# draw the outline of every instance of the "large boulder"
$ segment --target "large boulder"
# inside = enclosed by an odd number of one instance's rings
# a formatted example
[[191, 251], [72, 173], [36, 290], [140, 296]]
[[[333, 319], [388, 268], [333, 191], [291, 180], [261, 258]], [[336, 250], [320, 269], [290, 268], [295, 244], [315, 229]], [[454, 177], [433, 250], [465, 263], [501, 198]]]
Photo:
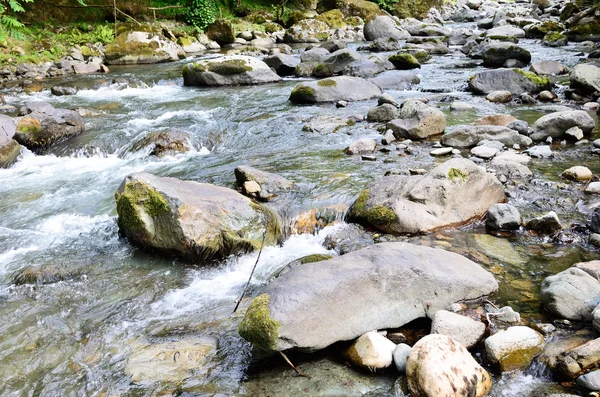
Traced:
[[240, 85], [251, 85], [268, 83], [280, 81], [281, 77], [271, 70], [267, 64], [257, 58], [246, 56], [236, 55], [234, 56], [225, 56], [220, 58], [203, 60], [193, 63], [186, 64], [183, 68], [183, 77], [185, 86], [217, 86]]
[[264, 59], [265, 64], [274, 69], [278, 75], [283, 76], [290, 76], [294, 74], [297, 66], [300, 64], [300, 59], [295, 56], [278, 53]]
[[348, 220], [367, 225], [388, 233], [411, 234], [430, 232], [441, 228], [462, 225], [472, 220], [481, 218], [492, 204], [506, 201], [503, 186], [496, 178], [468, 159], [454, 158], [440, 165], [425, 175], [406, 176], [392, 175], [377, 180], [361, 193], [349, 210]]
[[304, 19], [293, 25], [288, 29], [286, 31], [284, 38], [284, 42], [294, 43], [317, 42], [329, 39], [332, 32], [331, 28], [325, 23], [315, 19]]
[[183, 54], [183, 49], [177, 44], [157, 34], [146, 32], [141, 32], [135, 31], [120, 34], [115, 38], [114, 42], [108, 45], [105, 50], [105, 63], [111, 65], [146, 64], [152, 64], [179, 60], [180, 54]]
[[361, 56], [356, 51], [346, 48], [335, 51], [324, 61], [333, 74], [337, 74], [341, 72], [348, 66], [353, 63], [361, 60]]
[[408, 356], [406, 370], [411, 395], [417, 397], [447, 397], [464, 396], [481, 397], [485, 396], [491, 391], [492, 381], [490, 376], [460, 343], [448, 336], [434, 334], [426, 336], [416, 343]]
[[532, 144], [532, 140], [528, 137], [520, 134], [518, 132], [507, 127], [500, 126], [484, 125], [478, 126], [465, 125], [456, 127], [453, 131], [444, 134], [440, 140], [443, 145], [460, 148], [467, 148], [476, 146], [480, 142], [484, 140], [500, 142], [509, 147], [517, 144], [521, 146], [528, 146]]
[[429, 106], [418, 100], [410, 99], [404, 102], [398, 114], [398, 119], [393, 120], [388, 123], [387, 128], [392, 130], [396, 138], [401, 138], [422, 139], [434, 135], [439, 135], [446, 129], [446, 119], [444, 113], [439, 109]]
[[498, 284], [492, 275], [475, 263], [457, 254], [437, 249], [400, 242], [373, 245], [335, 258], [294, 268], [268, 284], [258, 297], [254, 299], [239, 326], [239, 332], [242, 337], [263, 349], [280, 351], [295, 348], [313, 351], [324, 348], [338, 341], [352, 340], [370, 330], [400, 327], [418, 318], [433, 317], [436, 312], [456, 302], [481, 298], [497, 290]]
[[167, 177], [160, 177], [145, 173], [135, 173], [126, 177], [115, 194], [119, 229], [132, 243], [143, 248], [174, 255], [193, 261], [201, 261], [251, 251], [259, 248], [264, 233], [266, 245], [277, 243], [280, 237], [280, 222], [278, 217], [273, 211], [254, 202], [231, 189], [192, 181], [184, 181]]
[[76, 111], [64, 109], [57, 109], [46, 102], [32, 102], [22, 106], [19, 110], [19, 116], [16, 120], [16, 130], [14, 139], [22, 145], [33, 151], [39, 152], [54, 144], [80, 134], [84, 131], [84, 123], [82, 118]]
[[600, 92], [600, 68], [594, 65], [588, 64], [578, 64], [573, 69], [570, 76], [571, 78], [570, 86], [585, 94], [592, 94]]
[[547, 277], [543, 282], [541, 286], [541, 302], [543, 307], [554, 315], [574, 321], [591, 321], [594, 308], [600, 303], [600, 282], [585, 271], [579, 268], [572, 267], [553, 276]]
[[367, 0], [335, 0], [335, 3], [332, 8], [336, 8], [340, 10], [344, 16], [356, 16], [362, 19], [367, 22], [371, 20], [381, 13], [379, 6], [375, 3], [371, 2]]
[[502, 371], [525, 370], [531, 363], [537, 354], [541, 352], [544, 346], [544, 337], [536, 331], [528, 327], [522, 326], [514, 326], [504, 330], [502, 330], [486, 339], [485, 344], [486, 354], [491, 363], [498, 366]]
[[383, 90], [408, 90], [414, 85], [420, 83], [420, 79], [415, 73], [407, 71], [387, 71], [377, 75], [374, 77], [368, 80], [376, 85]]
[[482, 54], [484, 66], [491, 67], [502, 67], [508, 60], [515, 59], [525, 64], [529, 64], [531, 61], [531, 55], [529, 51], [513, 43], [507, 42], [493, 42], [483, 47]]
[[209, 39], [215, 41], [220, 45], [230, 44], [234, 42], [236, 38], [235, 32], [231, 22], [223, 19], [218, 19], [212, 24], [206, 28], [205, 33]]
[[526, 72], [520, 69], [497, 69], [478, 73], [469, 80], [469, 88], [476, 94], [486, 95], [496, 91], [509, 91], [515, 95], [520, 95], [523, 93], [537, 93], [551, 88], [551, 84], [548, 78], [543, 76], [538, 76], [531, 72]]
[[408, 32], [400, 27], [391, 17], [384, 15], [380, 15], [364, 25], [364, 34], [365, 40], [370, 41], [386, 38], [390, 38], [394, 41], [409, 39], [411, 36]]
[[7, 168], [15, 162], [20, 153], [21, 146], [13, 139], [16, 131], [16, 125], [14, 119], [5, 115], [0, 115], [0, 168]]
[[382, 91], [374, 84], [362, 78], [347, 76], [338, 76], [316, 81], [309, 81], [301, 83], [294, 88], [290, 95], [290, 100], [294, 103], [305, 104], [325, 102], [335, 102], [340, 100], [347, 101], [357, 101], [369, 99], [380, 96]]
[[586, 111], [580, 110], [573, 110], [571, 111], [563, 111], [551, 113], [541, 117], [531, 126], [532, 130], [532, 137], [536, 140], [543, 140], [549, 136], [553, 138], [564, 138], [566, 131], [573, 127], [578, 127], [585, 133], [589, 133], [595, 128], [595, 121]]

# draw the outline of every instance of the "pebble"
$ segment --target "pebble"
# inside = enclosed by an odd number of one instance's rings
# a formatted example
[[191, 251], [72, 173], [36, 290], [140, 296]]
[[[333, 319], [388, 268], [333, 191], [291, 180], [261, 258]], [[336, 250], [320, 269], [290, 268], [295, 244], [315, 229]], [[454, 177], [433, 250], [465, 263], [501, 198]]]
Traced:
[[339, 108], [343, 108], [348, 106], [348, 102], [346, 101], [341, 100], [337, 102], [336, 103], [336, 107]]
[[498, 103], [506, 103], [511, 101], [512, 99], [512, 95], [510, 91], [494, 91], [487, 95], [486, 98], [488, 101]]
[[545, 90], [541, 92], [540, 91], [539, 98], [540, 100], [546, 102], [553, 101], [556, 97], [556, 95], [549, 91]]
[[461, 155], [461, 151], [458, 149], [453, 149], [452, 152], [453, 155]]
[[477, 157], [484, 159], [489, 159], [495, 156], [499, 153], [499, 150], [496, 148], [484, 146], [477, 146], [472, 149], [471, 150], [471, 154]]

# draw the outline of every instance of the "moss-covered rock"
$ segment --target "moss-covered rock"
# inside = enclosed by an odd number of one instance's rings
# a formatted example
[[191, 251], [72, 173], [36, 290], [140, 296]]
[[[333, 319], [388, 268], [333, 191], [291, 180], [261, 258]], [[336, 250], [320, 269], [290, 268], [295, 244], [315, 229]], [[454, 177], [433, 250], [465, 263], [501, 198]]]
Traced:
[[211, 25], [205, 30], [205, 32], [209, 39], [215, 41], [221, 45], [234, 43], [235, 39], [235, 32], [233, 26], [230, 22], [223, 19], [218, 19]]
[[[121, 34], [115, 38], [114, 42], [108, 45], [105, 50], [105, 62], [108, 64], [148, 64], [165, 62], [178, 59], [176, 45], [173, 43], [167, 43], [166, 39], [162, 40], [157, 36], [153, 36], [145, 32], [136, 31], [134, 32], [126, 32]], [[165, 46], [172, 47], [171, 51], [166, 51]]]
[[0, 168], [7, 168], [11, 166], [17, 159], [20, 154], [21, 147], [18, 142], [12, 139], [4, 143], [0, 143]]
[[580, 12], [580, 10], [575, 2], [567, 2], [564, 7], [560, 14], [560, 19], [561, 21], [565, 21], [569, 19], [574, 14]]
[[407, 53], [399, 53], [389, 56], [388, 60], [393, 64], [396, 69], [404, 70], [408, 70], [422, 67], [414, 55]]
[[262, 61], [256, 58], [247, 56], [226, 56], [221, 58], [204, 60], [197, 62], [184, 65], [182, 72], [185, 86], [211, 86], [234, 85], [250, 85], [274, 82], [281, 80], [279, 76], [269, 68], [269, 66]]
[[569, 41], [573, 41], [578, 42], [590, 40], [593, 41], [600, 41], [600, 22], [589, 22], [577, 26], [573, 26], [567, 31], [566, 35]]
[[541, 87], [548, 88], [552, 86], [552, 84], [547, 76], [540, 76], [532, 72], [521, 70], [523, 69], [513, 69], [514, 71], [515, 72], [524, 77], [528, 80], [535, 84], [536, 86]]
[[335, 0], [335, 8], [339, 9], [346, 18], [350, 16], [355, 16], [359, 17], [366, 23], [374, 18], [382, 12], [377, 4], [366, 0]]
[[394, 221], [396, 216], [393, 210], [381, 205], [367, 205], [369, 197], [369, 189], [365, 189], [356, 200], [352, 206], [348, 216], [357, 222], [365, 225], [384, 226]]
[[189, 181], [181, 181], [174, 178], [164, 178], [142, 173], [129, 175], [123, 182], [115, 194], [119, 229], [130, 241], [139, 247], [177, 256], [188, 260], [201, 262], [234, 254], [247, 252], [260, 248], [264, 233], [267, 246], [279, 242], [281, 234], [280, 220], [275, 212], [254, 202], [231, 189]]
[[344, 15], [342, 13], [339, 9], [334, 9], [321, 14], [316, 17], [316, 19], [327, 24], [331, 28], [335, 29], [338, 28], [342, 28], [346, 26], [344, 19]]
[[560, 23], [553, 21], [549, 20], [538, 24], [533, 25], [528, 29], [526, 33], [526, 37], [533, 38], [542, 38], [547, 34], [551, 32], [561, 32], [564, 30], [564, 26]]
[[567, 44], [568, 40], [566, 36], [558, 32], [552, 32], [548, 33], [543, 37], [542, 44], [548, 46], [553, 47], [557, 47], [564, 46]]
[[402, 19], [409, 18], [416, 18], [421, 19], [426, 17], [429, 9], [434, 8], [440, 8], [443, 4], [443, 0], [414, 0], [410, 1], [400, 1], [394, 4], [392, 14]]
[[265, 32], [271, 34], [277, 32], [282, 31], [285, 29], [280, 25], [279, 24], [272, 22], [271, 22], [264, 24]]
[[313, 88], [305, 85], [301, 83], [293, 89], [290, 95], [290, 101], [297, 103], [310, 103], [314, 101], [315, 92]]
[[16, 285], [21, 285], [32, 284], [37, 285], [50, 284], [75, 278], [75, 277], [79, 276], [79, 272], [74, 270], [59, 266], [46, 264], [41, 266], [27, 266], [15, 272], [12, 277], [12, 282]]
[[281, 324], [271, 317], [268, 305], [269, 301], [269, 294], [262, 294], [254, 299], [250, 305], [244, 317], [238, 327], [238, 332], [241, 337], [259, 347], [265, 350], [273, 351], [277, 349], [277, 341], [279, 337], [278, 330]]

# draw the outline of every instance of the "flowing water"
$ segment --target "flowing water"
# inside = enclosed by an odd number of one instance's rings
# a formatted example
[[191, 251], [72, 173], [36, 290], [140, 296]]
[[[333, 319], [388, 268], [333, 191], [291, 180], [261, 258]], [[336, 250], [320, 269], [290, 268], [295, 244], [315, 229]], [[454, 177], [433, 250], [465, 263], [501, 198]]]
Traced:
[[[442, 160], [429, 157], [432, 142], [416, 143], [410, 156], [378, 153], [376, 163], [344, 155], [342, 150], [358, 137], [377, 137], [379, 133], [364, 122], [327, 135], [301, 130], [306, 120], [314, 115], [363, 115], [374, 102], [355, 103], [341, 110], [332, 105], [294, 106], [287, 99], [298, 79], [262, 86], [207, 89], [182, 87], [181, 63], [113, 68], [111, 74], [60, 79], [81, 88], [75, 96], [53, 97], [48, 91], [26, 94], [15, 87], [5, 93], [8, 103], [16, 106], [34, 100], [45, 100], [57, 107], [94, 109], [100, 114], [86, 118], [86, 133], [38, 156], [26, 151], [11, 169], [0, 169], [0, 381], [0, 396], [20, 396], [273, 395], [385, 396], [399, 393], [393, 374], [375, 375], [358, 372], [344, 365], [341, 358], [325, 354], [294, 357], [310, 378], [297, 377], [278, 357], [260, 361], [235, 331], [241, 314], [230, 315], [256, 259], [256, 254], [234, 257], [212, 266], [191, 265], [141, 252], [117, 235], [114, 192], [127, 174], [140, 171], [233, 187], [235, 165], [247, 164], [277, 173], [297, 183], [300, 189], [273, 202], [288, 221], [303, 211], [350, 203], [370, 181], [393, 169], [430, 168]], [[499, 303], [510, 304], [527, 318], [543, 319], [537, 299], [540, 280], [579, 261], [596, 257], [575, 232], [573, 243], [560, 245], [544, 239], [520, 235], [503, 240], [485, 237], [481, 224], [409, 240], [469, 254], [484, 253], [482, 264], [495, 273], [501, 283]], [[450, 125], [469, 123], [484, 115], [507, 112], [531, 122], [546, 112], [539, 107], [491, 104], [464, 91], [468, 77], [481, 68], [465, 67], [470, 60], [456, 52], [434, 59], [417, 72], [423, 82], [412, 91], [391, 91], [394, 98], [429, 97], [446, 112]], [[575, 187], [561, 184], [558, 174], [570, 165], [585, 165], [600, 174], [600, 164], [590, 155], [591, 145], [557, 147], [554, 160], [533, 160], [534, 182], [512, 189], [511, 201], [527, 216], [555, 209], [565, 224], [586, 222], [592, 203]], [[218, 341], [216, 353], [177, 384], [166, 382], [133, 382], [126, 372], [128, 358], [142, 346], [199, 337]], [[326, 236], [347, 226], [341, 220], [313, 235], [291, 235], [281, 247], [265, 247], [251, 287], [256, 292], [272, 273], [299, 257], [316, 253], [336, 254], [322, 246]], [[179, 128], [193, 135], [194, 151], [158, 159], [132, 150], [133, 144], [150, 131]], [[558, 387], [536, 373], [504, 375], [495, 381], [494, 396], [531, 395]], [[531, 40], [522, 41], [535, 60], [554, 59], [573, 66], [578, 48], [548, 49]], [[15, 285], [14, 274], [27, 267], [55, 269], [61, 280], [37, 285]], [[476, 106], [473, 112], [450, 115], [448, 97], [466, 101]]]

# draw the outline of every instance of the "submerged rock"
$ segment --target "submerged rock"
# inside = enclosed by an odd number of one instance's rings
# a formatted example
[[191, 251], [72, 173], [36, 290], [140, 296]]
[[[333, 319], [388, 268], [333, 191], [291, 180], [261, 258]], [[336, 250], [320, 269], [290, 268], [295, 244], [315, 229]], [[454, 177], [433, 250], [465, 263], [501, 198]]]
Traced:
[[32, 102], [25, 105], [19, 109], [19, 115], [23, 116], [16, 119], [16, 132], [14, 136], [15, 140], [32, 151], [40, 151], [52, 145], [77, 135], [81, 134], [84, 130], [84, 123], [82, 118], [76, 111], [63, 109], [57, 109], [46, 102]]
[[203, 261], [236, 253], [248, 252], [259, 248], [267, 221], [268, 225], [266, 233], [265, 244], [269, 245], [277, 242], [280, 237], [280, 222], [277, 215], [271, 210], [258, 204], [230, 189], [209, 184], [164, 177], [160, 177], [145, 173], [137, 173], [127, 176], [115, 194], [119, 229], [132, 243], [138, 246], [167, 254], [172, 254], [194, 261]]
[[491, 391], [492, 383], [490, 375], [478, 364], [465, 347], [450, 337], [442, 335], [428, 335], [416, 343], [408, 356], [406, 372], [411, 395], [421, 397], [442, 397], [464, 396], [481, 397], [485, 396]]
[[166, 131], [150, 133], [133, 146], [133, 150], [137, 151], [145, 149], [149, 149], [149, 154], [159, 157], [162, 157], [190, 151], [192, 148], [190, 135], [184, 131], [174, 130], [168, 130]]
[[491, 205], [505, 200], [503, 185], [492, 175], [487, 173], [473, 162], [465, 159], [451, 159], [422, 176], [408, 176], [390, 175], [375, 182], [362, 192], [356, 201], [352, 204], [348, 216], [349, 221], [360, 223], [371, 226], [388, 233], [405, 234], [412, 234], [430, 232], [441, 228], [461, 225], [483, 216]]
[[380, 96], [382, 92], [376, 85], [362, 78], [347, 76], [339, 76], [320, 80], [301, 83], [293, 89], [290, 95], [290, 101], [300, 104], [343, 101], [357, 101], [369, 99]]
[[186, 64], [183, 68], [184, 85], [189, 86], [217, 86], [240, 85], [251, 85], [268, 83], [280, 81], [281, 79], [265, 62], [253, 57], [238, 55], [226, 56], [219, 58], [202, 60], [194, 63]]
[[264, 349], [278, 351], [294, 348], [314, 351], [328, 346], [338, 341], [351, 340], [370, 330], [400, 327], [417, 318], [432, 317], [438, 311], [456, 302], [481, 298], [497, 290], [498, 284], [492, 275], [473, 262], [459, 255], [438, 249], [398, 242], [378, 244], [325, 261], [307, 264], [293, 269], [267, 285], [258, 297], [254, 299], [239, 327], [241, 337]]

